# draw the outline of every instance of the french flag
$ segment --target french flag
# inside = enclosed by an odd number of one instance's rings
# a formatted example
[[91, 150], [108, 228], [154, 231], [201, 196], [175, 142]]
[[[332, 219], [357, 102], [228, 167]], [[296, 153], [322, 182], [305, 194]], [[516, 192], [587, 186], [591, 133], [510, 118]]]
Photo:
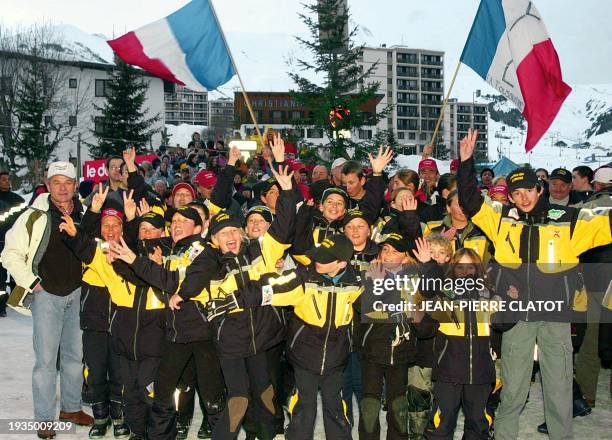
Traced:
[[540, 15], [533, 3], [528, 0], [482, 0], [461, 57], [461, 61], [469, 66], [492, 86], [517, 106], [527, 121], [528, 127], [525, 149], [528, 153], [539, 141], [551, 125], [565, 99], [571, 93], [571, 88], [563, 82], [558, 56]]
[[235, 73], [234, 65], [212, 5], [209, 0], [194, 0], [168, 16], [108, 42], [116, 54], [126, 63], [138, 66], [158, 77], [184, 86], [195, 91], [213, 90], [230, 80]]

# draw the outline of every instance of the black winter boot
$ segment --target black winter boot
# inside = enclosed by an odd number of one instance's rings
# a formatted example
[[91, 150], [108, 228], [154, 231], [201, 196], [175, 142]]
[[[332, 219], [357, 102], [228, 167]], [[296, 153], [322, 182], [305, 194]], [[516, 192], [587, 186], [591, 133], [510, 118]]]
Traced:
[[121, 402], [111, 401], [110, 404], [110, 415], [112, 420], [113, 428], [113, 432], [114, 438], [119, 439], [126, 438], [130, 436], [130, 431], [127, 425], [124, 420], [123, 413], [123, 406]]
[[91, 405], [94, 418], [94, 422], [93, 426], [89, 429], [89, 439], [99, 439], [104, 437], [110, 424], [109, 411], [109, 402], [103, 402], [101, 403], [96, 403]]

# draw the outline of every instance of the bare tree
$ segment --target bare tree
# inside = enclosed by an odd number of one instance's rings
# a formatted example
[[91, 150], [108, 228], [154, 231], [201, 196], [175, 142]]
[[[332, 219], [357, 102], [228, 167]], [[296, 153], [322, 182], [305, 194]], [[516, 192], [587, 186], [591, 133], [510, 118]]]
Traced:
[[0, 139], [5, 163], [12, 172], [24, 175], [31, 185], [40, 180], [45, 167], [62, 140], [72, 137], [76, 119], [79, 113], [86, 112], [90, 104], [86, 98], [91, 88], [91, 82], [83, 83], [78, 79], [76, 89], [69, 89], [69, 78], [75, 73], [71, 66], [75, 60], [67, 58], [63, 38], [50, 23], [39, 23], [26, 28], [12, 29], [0, 25]]

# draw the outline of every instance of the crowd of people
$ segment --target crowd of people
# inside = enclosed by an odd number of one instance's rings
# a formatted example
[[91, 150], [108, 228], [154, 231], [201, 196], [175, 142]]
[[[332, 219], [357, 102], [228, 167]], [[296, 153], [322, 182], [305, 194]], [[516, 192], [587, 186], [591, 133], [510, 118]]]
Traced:
[[[554, 439], [572, 438], [572, 417], [588, 415], [595, 404], [600, 365], [609, 368], [612, 361], [612, 265], [612, 167], [538, 170], [523, 166], [502, 177], [486, 167], [477, 173], [473, 155], [478, 132], [469, 132], [449, 173], [440, 175], [435, 158], [423, 157], [417, 170], [401, 169], [389, 172], [393, 151], [382, 147], [364, 163], [337, 157], [331, 164], [303, 163], [288, 151], [279, 134], [257, 156], [245, 161], [238, 148], [226, 149], [222, 141], [204, 143], [196, 132], [186, 150], [159, 151], [156, 161], [137, 164], [134, 148], [107, 160], [108, 179], [105, 183], [79, 182], [73, 164], [54, 161], [47, 169], [45, 183], [27, 204], [10, 190], [9, 174], [0, 172], [0, 195], [3, 283], [11, 275], [10, 306], [32, 312], [35, 363], [31, 381], [36, 421], [56, 421], [56, 390], [58, 370], [60, 383], [60, 419], [90, 427], [89, 438], [103, 438], [111, 428], [115, 439], [185, 439], [189, 433], [197, 399], [203, 417], [197, 438], [234, 439], [243, 428], [248, 438], [270, 439], [281, 433], [290, 439], [313, 439], [319, 393], [326, 439], [348, 439], [355, 424], [361, 440], [381, 437], [381, 414], [385, 414], [387, 439], [453, 439], [459, 410], [463, 409], [465, 439], [515, 439], [533, 375], [535, 343], [544, 397], [545, 422], [537, 428]], [[554, 311], [523, 308], [511, 315], [468, 309], [446, 314], [417, 307], [401, 311], [375, 309], [376, 301], [391, 303], [397, 297], [412, 303], [519, 302], [555, 301], [561, 305]], [[460, 289], [423, 287], [410, 294], [394, 286], [376, 294], [376, 285], [399, 278], [451, 280]], [[55, 438], [53, 428], [38, 429], [38, 438]], [[82, 410], [82, 403], [91, 406], [93, 418]]]

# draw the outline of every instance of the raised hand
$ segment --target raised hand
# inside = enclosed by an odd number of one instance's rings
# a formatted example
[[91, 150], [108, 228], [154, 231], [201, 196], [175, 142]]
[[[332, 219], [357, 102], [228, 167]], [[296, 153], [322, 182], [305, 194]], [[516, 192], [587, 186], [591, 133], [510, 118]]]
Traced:
[[137, 171], [137, 168], [135, 163], [136, 155], [136, 151], [134, 147], [129, 147], [124, 150], [122, 154], [123, 155], [123, 159], [127, 167], [128, 171], [129, 172], [133, 172]]
[[127, 245], [122, 236], [119, 242], [114, 242], [110, 243], [110, 250], [112, 255], [115, 259], [119, 259], [126, 262], [126, 263], [131, 264], [136, 260], [136, 256]]
[[386, 147], [383, 153], [383, 145], [379, 146], [379, 150], [378, 154], [375, 159], [370, 152], [368, 155], [373, 172], [376, 175], [380, 175], [386, 166], [390, 163], [393, 158], [393, 153], [389, 147]]
[[90, 208], [92, 212], [96, 213], [100, 213], [103, 206], [107, 197], [109, 190], [109, 185], [104, 188], [102, 182], [100, 182], [98, 187], [98, 191], [93, 195], [91, 204]]
[[470, 128], [467, 135], [460, 141], [460, 151], [461, 161], [466, 161], [472, 157], [475, 148], [476, 142], [478, 135], [478, 130], [473, 130]]
[[416, 247], [413, 251], [413, 253], [419, 262], [426, 263], [432, 260], [430, 244], [423, 237], [419, 237], [415, 242]]
[[417, 208], [417, 199], [412, 195], [409, 196], [402, 199], [400, 207], [400, 211], [415, 211]]
[[146, 199], [144, 197], [140, 200], [138, 208], [137, 206], [137, 212], [138, 216], [142, 216], [148, 213], [152, 210]]
[[422, 153], [422, 159], [426, 159], [432, 155], [433, 153], [433, 146], [432, 144], [428, 144], [424, 146]]
[[136, 217], [137, 207], [135, 202], [133, 198], [133, 194], [134, 190], [132, 188], [128, 195], [127, 191], [123, 191], [123, 196], [124, 212], [126, 216], [127, 221], [132, 221]]
[[234, 166], [241, 157], [241, 155], [240, 150], [236, 147], [232, 147], [230, 151], [229, 152], [228, 165]]
[[273, 142], [269, 143], [271, 149], [275, 160], [278, 164], [284, 162], [285, 158], [285, 147], [283, 139], [281, 137], [280, 133], [273, 134]]
[[384, 278], [385, 272], [382, 261], [378, 260], [373, 260], [375, 261], [370, 262], [369, 266], [366, 272], [366, 277], [372, 279], [372, 280]]
[[77, 234], [77, 230], [73, 220], [69, 215], [63, 215], [62, 218], [63, 222], [59, 225], [59, 230], [65, 232], [71, 237], [75, 237]]
[[294, 174], [294, 170], [289, 173], [290, 166], [279, 166], [279, 173], [274, 169], [271, 162], [269, 162], [270, 168], [274, 177], [277, 181], [282, 190], [290, 190], [292, 187], [292, 179]]
[[163, 257], [161, 248], [157, 245], [154, 249], [153, 253], [149, 253], [149, 259], [160, 265], [164, 264], [163, 263]]

